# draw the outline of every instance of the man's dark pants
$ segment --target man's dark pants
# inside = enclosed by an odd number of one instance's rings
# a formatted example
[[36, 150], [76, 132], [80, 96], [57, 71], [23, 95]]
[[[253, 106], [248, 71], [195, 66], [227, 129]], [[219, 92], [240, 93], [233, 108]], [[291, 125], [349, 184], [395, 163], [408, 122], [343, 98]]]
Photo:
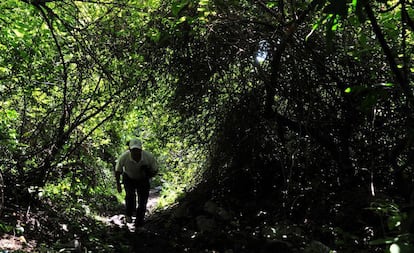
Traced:
[[[123, 181], [126, 194], [125, 200], [126, 202], [126, 215], [131, 217], [136, 209], [136, 219], [135, 223], [139, 225], [143, 223], [144, 218], [146, 210], [146, 207], [149, 195], [150, 187], [150, 183], [148, 178], [137, 180], [133, 179], [129, 177], [124, 172], [123, 177]], [[138, 208], [136, 208], [136, 200], [138, 194]]]

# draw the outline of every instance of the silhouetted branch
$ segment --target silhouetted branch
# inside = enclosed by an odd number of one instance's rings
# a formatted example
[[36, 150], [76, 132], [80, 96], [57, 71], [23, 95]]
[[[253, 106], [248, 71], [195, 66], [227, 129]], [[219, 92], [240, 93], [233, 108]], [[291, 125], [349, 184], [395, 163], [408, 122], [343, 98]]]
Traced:
[[414, 107], [414, 98], [410, 87], [407, 81], [404, 77], [403, 73], [399, 69], [392, 52], [378, 23], [375, 16], [373, 11], [368, 1], [365, 4], [365, 10], [373, 28], [373, 30], [377, 37], [387, 59], [390, 65], [391, 71], [394, 73], [396, 80], [402, 89], [408, 100], [408, 104], [412, 107]]

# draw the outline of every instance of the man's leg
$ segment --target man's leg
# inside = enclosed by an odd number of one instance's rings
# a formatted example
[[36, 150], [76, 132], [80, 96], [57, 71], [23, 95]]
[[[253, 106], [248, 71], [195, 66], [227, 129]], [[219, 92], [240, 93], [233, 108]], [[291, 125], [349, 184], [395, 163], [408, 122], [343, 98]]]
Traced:
[[136, 207], [136, 186], [133, 179], [129, 178], [124, 172], [123, 180], [124, 178], [124, 185], [126, 196], [125, 194], [126, 212], [126, 216], [127, 222], [131, 222], [131, 218]]
[[149, 195], [150, 185], [149, 179], [144, 179], [146, 180], [141, 180], [138, 185], [138, 202], [137, 215], [135, 223], [138, 226], [142, 225], [144, 220], [146, 209], [146, 207]]

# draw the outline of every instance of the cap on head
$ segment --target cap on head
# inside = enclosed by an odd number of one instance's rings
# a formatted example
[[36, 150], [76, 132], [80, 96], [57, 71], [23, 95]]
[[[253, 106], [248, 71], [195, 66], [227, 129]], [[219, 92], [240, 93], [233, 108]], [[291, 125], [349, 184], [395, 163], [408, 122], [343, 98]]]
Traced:
[[132, 149], [136, 148], [137, 149], [142, 149], [142, 144], [140, 140], [136, 139], [131, 139], [133, 140], [130, 140], [129, 144], [129, 148]]

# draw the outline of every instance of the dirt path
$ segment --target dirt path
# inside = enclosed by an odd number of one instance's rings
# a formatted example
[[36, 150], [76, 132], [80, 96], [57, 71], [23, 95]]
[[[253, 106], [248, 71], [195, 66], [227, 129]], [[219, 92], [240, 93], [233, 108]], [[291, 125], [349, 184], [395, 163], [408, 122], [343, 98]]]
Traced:
[[[114, 214], [113, 216], [109, 217], [95, 217], [99, 220], [111, 226], [116, 226], [120, 228], [124, 228], [127, 226], [130, 232], [134, 232], [135, 230], [135, 226], [134, 228], [133, 222], [131, 223], [126, 224], [125, 219], [124, 211], [122, 210], [121, 209], [119, 214]], [[157, 188], [155, 189], [151, 189], [150, 192], [147, 205], [147, 210], [146, 217], [150, 216], [154, 211], [155, 210], [158, 203], [158, 201], [160, 197], [160, 190], [161, 189]]]
[[[117, 210], [112, 210], [111, 214], [103, 215], [97, 215], [91, 218], [98, 223], [103, 224], [102, 229], [102, 233], [107, 235], [108, 244], [114, 244], [116, 248], [114, 252], [122, 252], [125, 247], [129, 248], [133, 247], [135, 234], [135, 228], [133, 223], [125, 223], [124, 207], [123, 209], [121, 204]], [[39, 246], [36, 240], [31, 240], [29, 235], [28, 238], [25, 230], [18, 231], [19, 226], [14, 227], [10, 227], [10, 232], [6, 233], [0, 233], [0, 252], [16, 251], [31, 252], [35, 252], [37, 247]], [[157, 206], [160, 195], [161, 188], [154, 188], [156, 189], [151, 189], [147, 205], [147, 209], [146, 218], [149, 218], [153, 213]], [[3, 227], [3, 230], [6, 229], [1, 221], [0, 223]], [[9, 219], [20, 219], [16, 217], [12, 217]], [[131, 250], [127, 251], [131, 253]]]
[[[105, 217], [104, 221], [107, 225], [111, 234], [111, 240], [114, 240], [117, 236], [122, 235], [123, 241], [116, 246], [118, 251], [138, 253], [141, 252], [161, 253], [170, 252], [168, 253], [182, 252], [181, 250], [177, 251], [175, 246], [171, 242], [165, 235], [161, 235], [156, 225], [144, 224], [144, 226], [135, 229], [134, 223], [125, 223], [125, 214], [117, 214], [110, 217]], [[160, 196], [160, 189], [151, 189], [147, 205], [146, 220], [150, 220], [155, 217], [153, 215], [158, 203]]]

